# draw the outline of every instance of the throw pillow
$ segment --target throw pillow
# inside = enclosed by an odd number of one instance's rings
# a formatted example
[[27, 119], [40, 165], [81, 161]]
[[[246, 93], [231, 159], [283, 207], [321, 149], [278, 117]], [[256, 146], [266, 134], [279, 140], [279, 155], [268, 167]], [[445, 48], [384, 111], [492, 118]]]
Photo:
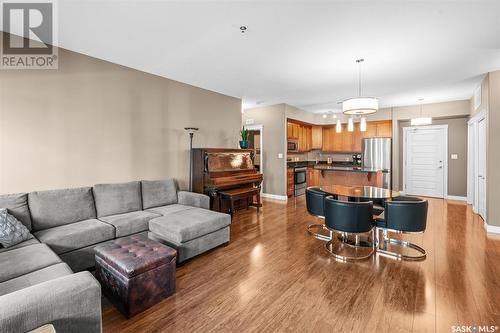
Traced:
[[0, 208], [0, 243], [3, 247], [7, 248], [22, 242], [30, 238], [30, 233], [28, 229], [18, 220], [13, 216], [9, 214], [6, 208]]

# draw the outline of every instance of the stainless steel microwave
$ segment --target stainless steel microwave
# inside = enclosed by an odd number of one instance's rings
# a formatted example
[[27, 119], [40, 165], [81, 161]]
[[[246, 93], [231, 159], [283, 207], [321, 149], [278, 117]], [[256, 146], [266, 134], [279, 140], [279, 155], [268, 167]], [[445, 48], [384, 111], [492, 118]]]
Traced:
[[290, 152], [298, 152], [298, 142], [295, 140], [288, 140], [287, 145], [287, 151]]

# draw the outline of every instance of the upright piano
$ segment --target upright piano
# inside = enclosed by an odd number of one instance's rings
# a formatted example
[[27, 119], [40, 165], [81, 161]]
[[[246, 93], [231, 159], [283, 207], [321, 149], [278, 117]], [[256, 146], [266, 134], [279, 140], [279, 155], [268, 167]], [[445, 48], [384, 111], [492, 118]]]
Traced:
[[193, 192], [202, 193], [209, 195], [211, 199], [211, 209], [216, 210], [220, 210], [219, 191], [227, 190], [246, 187], [256, 187], [260, 189], [263, 178], [263, 175], [257, 171], [253, 163], [254, 157], [254, 151], [250, 149], [201, 148], [193, 148]]

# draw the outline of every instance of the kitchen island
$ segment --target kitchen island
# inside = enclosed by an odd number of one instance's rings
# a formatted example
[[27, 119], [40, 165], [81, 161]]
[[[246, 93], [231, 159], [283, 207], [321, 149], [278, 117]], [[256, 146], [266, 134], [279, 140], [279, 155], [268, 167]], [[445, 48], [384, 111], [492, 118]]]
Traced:
[[368, 186], [383, 187], [383, 174], [382, 170], [369, 168], [359, 167], [331, 166], [333, 165], [315, 165], [314, 169], [319, 171], [319, 186], [330, 185], [362, 186]]

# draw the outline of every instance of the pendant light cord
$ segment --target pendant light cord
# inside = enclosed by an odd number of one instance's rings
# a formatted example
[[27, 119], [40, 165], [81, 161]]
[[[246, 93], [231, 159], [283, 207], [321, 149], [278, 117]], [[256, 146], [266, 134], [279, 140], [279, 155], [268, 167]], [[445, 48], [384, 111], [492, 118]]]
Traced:
[[359, 97], [363, 96], [361, 94], [362, 91], [361, 86], [361, 63], [365, 60], [363, 59], [357, 59], [356, 61], [358, 64], [358, 95]]

